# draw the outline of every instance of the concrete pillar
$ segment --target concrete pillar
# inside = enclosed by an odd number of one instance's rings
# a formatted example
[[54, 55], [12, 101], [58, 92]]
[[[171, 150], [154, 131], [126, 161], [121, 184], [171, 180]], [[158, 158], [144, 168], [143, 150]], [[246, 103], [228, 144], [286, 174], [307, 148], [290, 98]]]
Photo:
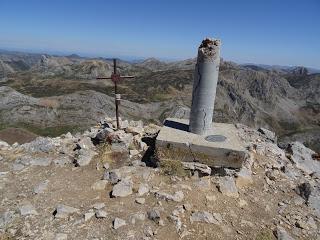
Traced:
[[211, 130], [213, 116], [214, 106], [218, 76], [220, 60], [220, 40], [205, 38], [202, 42], [198, 49], [198, 54], [197, 61], [195, 69], [194, 78], [192, 98], [192, 103], [190, 115], [189, 131], [196, 134], [201, 135], [205, 135], [210, 128]]

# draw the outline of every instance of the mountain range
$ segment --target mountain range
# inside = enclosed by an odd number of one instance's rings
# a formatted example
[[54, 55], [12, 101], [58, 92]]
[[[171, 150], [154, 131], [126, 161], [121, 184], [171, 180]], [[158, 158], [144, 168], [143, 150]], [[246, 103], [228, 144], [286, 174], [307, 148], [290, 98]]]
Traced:
[[[110, 76], [113, 68], [111, 59], [101, 58], [87, 58], [76, 55], [60, 56], [0, 51], [0, 121], [2, 130], [9, 127], [23, 127], [31, 130], [55, 128], [64, 129], [71, 129], [75, 127], [87, 127], [103, 115], [114, 116], [113, 92], [113, 85], [111, 81], [103, 80], [96, 80], [96, 76]], [[221, 61], [214, 116], [214, 121], [221, 122], [243, 123], [252, 127], [265, 127], [276, 132], [282, 140], [290, 139], [300, 140], [314, 149], [319, 150], [320, 126], [320, 73], [316, 70], [303, 67], [291, 67], [271, 66], [255, 64], [238, 64], [223, 60]], [[191, 100], [193, 73], [196, 59], [189, 59], [181, 61], [166, 62], [153, 58], [142, 61], [133, 62], [118, 60], [118, 69], [120, 73], [134, 75], [134, 79], [123, 80], [119, 86], [119, 91], [122, 95], [121, 114], [129, 118], [143, 117], [144, 121], [161, 123], [167, 116], [188, 117]]]

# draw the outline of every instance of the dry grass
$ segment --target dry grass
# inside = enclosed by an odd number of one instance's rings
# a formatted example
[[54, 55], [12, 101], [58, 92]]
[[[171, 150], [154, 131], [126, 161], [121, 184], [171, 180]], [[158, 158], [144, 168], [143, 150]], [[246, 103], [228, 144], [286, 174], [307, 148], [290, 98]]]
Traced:
[[256, 240], [274, 240], [276, 239], [273, 234], [271, 230], [267, 229], [264, 229], [266, 230], [261, 230], [263, 231], [259, 232], [255, 239]]
[[185, 151], [178, 149], [173, 149], [175, 150], [170, 149], [162, 148], [156, 150], [156, 154], [158, 159], [160, 163], [161, 170], [163, 174], [167, 175], [186, 176], [187, 172], [185, 171], [183, 166], [181, 162], [184, 161], [186, 155]]
[[103, 166], [103, 164], [108, 163], [111, 165], [118, 165], [120, 164], [127, 159], [128, 155], [128, 153], [120, 152], [115, 152], [111, 150], [111, 145], [107, 143], [100, 145], [99, 148], [99, 153], [96, 157], [99, 163], [100, 162]]
[[186, 155], [190, 153], [178, 148], [172, 149], [174, 148], [158, 148], [156, 152], [157, 152], [157, 155], [160, 160], [167, 160], [165, 159], [174, 160], [185, 161]]
[[0, 235], [0, 240], [12, 240], [16, 239], [6, 233]]
[[160, 160], [160, 165], [162, 173], [166, 175], [174, 175], [182, 177], [187, 175], [187, 173], [184, 169], [184, 168], [181, 162], [177, 160], [164, 159], [166, 160]]
[[44, 107], [51, 108], [55, 108], [55, 109], [59, 107], [60, 105], [58, 101], [53, 99], [43, 98], [45, 99], [40, 99], [39, 101], [39, 105]]

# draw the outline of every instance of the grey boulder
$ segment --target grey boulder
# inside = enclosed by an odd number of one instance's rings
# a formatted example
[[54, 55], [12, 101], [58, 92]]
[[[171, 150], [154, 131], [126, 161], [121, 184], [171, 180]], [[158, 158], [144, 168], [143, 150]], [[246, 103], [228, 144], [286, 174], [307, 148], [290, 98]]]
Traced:
[[132, 179], [126, 179], [122, 180], [115, 185], [113, 186], [112, 195], [114, 197], [125, 197], [132, 194], [132, 190], [133, 184], [131, 180]]

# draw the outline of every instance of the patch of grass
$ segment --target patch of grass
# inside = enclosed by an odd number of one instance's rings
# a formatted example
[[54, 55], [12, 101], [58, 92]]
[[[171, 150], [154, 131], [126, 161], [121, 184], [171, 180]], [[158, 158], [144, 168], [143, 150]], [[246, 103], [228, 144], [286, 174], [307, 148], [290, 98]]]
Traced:
[[154, 102], [158, 102], [165, 101], [173, 97], [168, 94], [162, 93], [157, 93], [155, 94], [150, 97], [150, 101]]
[[168, 175], [186, 176], [187, 172], [184, 168], [181, 162], [184, 161], [186, 154], [183, 150], [178, 149], [162, 148], [158, 148], [155, 153], [159, 163], [160, 163], [161, 170], [163, 174]]
[[44, 136], [55, 137], [59, 136], [68, 132], [75, 133], [81, 131], [85, 129], [85, 127], [84, 127], [69, 125], [58, 126], [50, 127], [43, 128], [28, 124], [24, 124], [17, 124], [21, 127], [25, 129], [38, 135]]
[[57, 126], [51, 127], [42, 127], [30, 124], [24, 123], [16, 123], [12, 124], [6, 123], [1, 123], [0, 121], [0, 130], [2, 130], [8, 128], [21, 128], [31, 132], [37, 135], [44, 136], [55, 137], [59, 136], [68, 132], [74, 133], [82, 131], [86, 129], [86, 126], [66, 125]]
[[99, 146], [98, 145], [99, 152], [97, 156], [96, 157], [99, 163], [100, 162], [103, 166], [103, 164], [107, 163], [115, 165], [121, 165], [128, 157], [128, 153], [124, 152], [115, 152], [111, 150], [111, 146], [109, 143], [105, 143]]
[[160, 161], [160, 165], [162, 173], [166, 175], [174, 175], [179, 176], [181, 177], [186, 176], [187, 172], [185, 171], [183, 166], [181, 162], [178, 160], [165, 159]]
[[255, 239], [256, 240], [274, 240], [276, 239], [272, 231], [268, 229], [263, 229], [265, 230], [260, 231], [257, 235]]
[[98, 161], [103, 164], [106, 163], [111, 163], [112, 161], [112, 156], [111, 145], [107, 143], [105, 143], [103, 144], [98, 147], [99, 151], [99, 154], [97, 156]]
[[11, 236], [6, 233], [0, 235], [0, 240], [14, 240], [15, 238]]

